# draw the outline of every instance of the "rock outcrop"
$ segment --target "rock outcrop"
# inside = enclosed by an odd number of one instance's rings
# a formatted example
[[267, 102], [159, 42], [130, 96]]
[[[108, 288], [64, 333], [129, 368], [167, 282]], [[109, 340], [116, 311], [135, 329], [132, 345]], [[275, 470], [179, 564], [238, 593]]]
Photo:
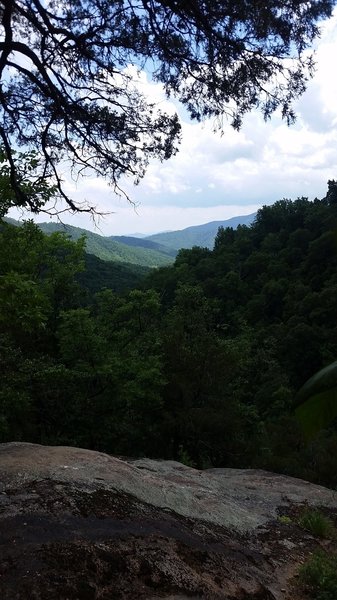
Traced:
[[[301, 597], [294, 586], [294, 577], [299, 566], [320, 542], [296, 524], [296, 516], [304, 506], [317, 506], [334, 518], [337, 513], [337, 492], [296, 479], [256, 470], [214, 469], [199, 471], [171, 461], [137, 460], [121, 460], [101, 453], [69, 447], [47, 447], [24, 443], [0, 444], [0, 599], [5, 600], [53, 600], [174, 599], [193, 598], [238, 600], [297, 599]], [[291, 519], [279, 518], [287, 514]]]

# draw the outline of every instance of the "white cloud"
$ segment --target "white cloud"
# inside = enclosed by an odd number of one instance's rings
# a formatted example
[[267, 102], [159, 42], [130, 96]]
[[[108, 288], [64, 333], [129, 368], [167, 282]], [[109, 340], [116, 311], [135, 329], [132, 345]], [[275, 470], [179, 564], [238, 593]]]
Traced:
[[[235, 215], [252, 213], [263, 204], [270, 204], [283, 197], [294, 198], [304, 195], [310, 198], [325, 196], [327, 179], [337, 178], [337, 79], [334, 75], [333, 67], [337, 51], [337, 8], [333, 17], [323, 25], [321, 38], [315, 56], [317, 65], [315, 77], [308, 85], [307, 92], [294, 104], [298, 117], [295, 125], [289, 128], [276, 113], [266, 124], [260, 114], [253, 112], [248, 115], [240, 132], [235, 131], [227, 124], [222, 135], [214, 133], [212, 121], [201, 124], [188, 121], [184, 109], [180, 107], [183, 137], [179, 153], [164, 164], [152, 161], [145, 177], [136, 188], [129, 181], [122, 184], [137, 206], [137, 212], [123, 200], [118, 200], [105, 181], [92, 178], [77, 184], [69, 183], [69, 189], [74, 199], [81, 200], [86, 199], [102, 211], [115, 213], [100, 221], [101, 230], [110, 234], [128, 233], [133, 231], [150, 232], [171, 229], [178, 229], [208, 221], [225, 219]], [[144, 72], [137, 74], [135, 68], [129, 68], [136, 78], [138, 87], [164, 110], [171, 113], [177, 110], [177, 103], [166, 98], [162, 86], [151, 82]], [[72, 217], [71, 222], [83, 227], [93, 227], [87, 216]], [[70, 223], [70, 217], [65, 216], [64, 220]]]

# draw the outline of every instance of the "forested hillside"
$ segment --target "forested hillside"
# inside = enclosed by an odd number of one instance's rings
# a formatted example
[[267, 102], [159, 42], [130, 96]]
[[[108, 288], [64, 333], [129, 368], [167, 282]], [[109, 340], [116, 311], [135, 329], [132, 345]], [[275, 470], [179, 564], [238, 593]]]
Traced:
[[87, 253], [96, 256], [102, 260], [138, 265], [146, 267], [157, 267], [166, 265], [173, 262], [173, 257], [169, 255], [166, 249], [162, 252], [159, 246], [155, 247], [145, 247], [141, 240], [139, 245], [135, 247], [111, 237], [107, 237], [92, 232], [88, 230], [68, 225], [64, 225], [59, 223], [40, 223], [39, 226], [43, 232], [49, 234], [55, 232], [63, 233], [69, 236], [72, 240], [76, 241], [84, 235], [85, 241], [85, 248]]
[[[42, 223], [38, 225], [43, 232], [49, 234], [56, 232], [63, 233], [75, 241], [85, 236], [85, 246], [87, 253], [96, 256], [102, 260], [152, 267], [164, 266], [172, 263], [179, 249], [184, 248], [191, 248], [196, 245], [212, 249], [219, 227], [230, 227], [235, 228], [240, 225], [250, 225], [254, 220], [256, 215], [255, 214], [237, 216], [226, 220], [209, 222], [201, 225], [189, 227], [181, 230], [159, 233], [148, 237], [118, 236], [103, 236], [88, 230], [58, 222]], [[4, 221], [17, 226], [21, 226], [22, 222], [6, 217]]]
[[252, 226], [219, 229], [213, 250], [197, 247], [179, 252], [174, 265], [152, 271], [137, 289], [119, 295], [110, 289], [87, 293], [78, 273], [84, 270], [83, 241], [72, 242], [58, 232], [46, 237], [31, 221], [19, 228], [3, 223], [0, 233], [0, 356], [2, 385], [0, 392], [0, 441], [22, 440], [52, 444], [76, 445], [115, 454], [176, 459], [199, 467], [222, 466], [267, 468], [333, 486], [337, 485], [337, 429], [335, 420], [311, 440], [305, 439], [294, 413], [296, 391], [317, 371], [337, 359], [336, 317], [337, 307], [337, 183], [329, 182], [328, 195], [321, 200], [282, 200], [259, 211]]
[[85, 292], [83, 303], [86, 304], [92, 295], [104, 288], [108, 288], [116, 292], [120, 293], [138, 286], [143, 279], [151, 270], [151, 268], [139, 265], [120, 262], [108, 261], [102, 260], [94, 255], [85, 253], [84, 258], [84, 267], [83, 271], [79, 272], [76, 278], [79, 283]]
[[152, 249], [171, 256], [174, 257], [176, 256], [176, 250], [171, 247], [156, 242], [146, 238], [145, 236], [141, 238], [130, 236], [112, 236], [108, 239], [112, 239], [132, 247]]

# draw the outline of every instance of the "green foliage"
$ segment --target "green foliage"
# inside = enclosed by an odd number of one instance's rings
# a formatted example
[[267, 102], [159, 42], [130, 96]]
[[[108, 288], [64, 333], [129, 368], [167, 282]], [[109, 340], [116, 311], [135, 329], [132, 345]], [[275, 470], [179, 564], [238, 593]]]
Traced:
[[149, 267], [118, 262], [102, 260], [93, 255], [85, 254], [85, 267], [83, 271], [77, 275], [77, 280], [82, 287], [88, 290], [88, 294], [91, 302], [94, 294], [105, 288], [111, 289], [115, 292], [120, 293], [140, 286], [141, 282], [150, 271]]
[[83, 268], [83, 240], [79, 240], [76, 244], [71, 243], [64, 235], [56, 233], [49, 237], [44, 236], [38, 227], [28, 220], [21, 228], [14, 227], [5, 223], [1, 224], [0, 239], [0, 323], [3, 331], [7, 332], [22, 340], [28, 334], [32, 335], [31, 341], [56, 319], [57, 312], [65, 305], [74, 302], [79, 290], [74, 280], [75, 275]]
[[74, 309], [65, 311], [60, 312], [57, 333], [59, 344], [60, 359], [66, 364], [77, 366], [93, 367], [102, 362], [102, 354], [104, 350], [102, 346], [102, 339], [96, 332], [95, 322], [88, 309]]
[[182, 445], [181, 445], [178, 450], [178, 454], [177, 458], [179, 462], [180, 462], [186, 466], [193, 468], [197, 467], [196, 466], [196, 463], [192, 460], [188, 453], [183, 447]]
[[[334, 360], [337, 354], [337, 346], [334, 334], [337, 290], [337, 245], [333, 242], [337, 225], [337, 206], [326, 198], [312, 202], [300, 197], [294, 202], [283, 200], [258, 212], [256, 220], [251, 226], [234, 229], [219, 229], [213, 253], [203, 247], [180, 251], [173, 266], [149, 275], [148, 284], [162, 294], [165, 313], [172, 316], [178, 290], [187, 285], [199, 289], [209, 314], [209, 330], [219, 341], [241, 349], [235, 368], [229, 368], [230, 378], [221, 386], [232, 398], [231, 405], [239, 409], [239, 425], [233, 414], [228, 420], [230, 427], [237, 428], [236, 442], [245, 431], [246, 453], [237, 446], [221, 454], [213, 453], [214, 464], [235, 464], [235, 459], [241, 464], [255, 465], [333, 485], [335, 480], [335, 462], [328, 450], [334, 448], [337, 438], [334, 418], [336, 402], [317, 402], [311, 419], [316, 433], [319, 428], [330, 426], [330, 432], [308, 445], [293, 411], [293, 401], [296, 391], [313, 373]], [[211, 411], [203, 411], [203, 418], [214, 434], [218, 427]], [[199, 316], [193, 316], [193, 303], [187, 301], [180, 314], [187, 312], [188, 303], [191, 318], [196, 322], [202, 321]], [[180, 329], [177, 324], [176, 328], [178, 349], [171, 354], [176, 355], [185, 344], [179, 342]], [[201, 348], [205, 342], [195, 339], [194, 348]], [[196, 453], [183, 443], [192, 457]], [[210, 395], [207, 391], [207, 406], [211, 405]], [[221, 394], [219, 389], [214, 395], [219, 399]], [[226, 440], [233, 440], [233, 436], [226, 434]], [[174, 368], [175, 376], [179, 371], [178, 364]]]
[[48, 300], [43, 291], [38, 285], [36, 281], [29, 279], [20, 273], [10, 272], [0, 277], [0, 296], [1, 300], [0, 307], [0, 324], [5, 329], [10, 328], [11, 330], [20, 329], [23, 334], [29, 334], [41, 328], [45, 327], [50, 307]]
[[165, 360], [165, 371], [168, 381], [164, 391], [165, 406], [169, 416], [167, 422], [168, 449], [176, 457], [181, 457], [181, 447], [188, 458], [197, 465], [228, 464], [236, 456], [242, 456], [244, 444], [247, 449], [245, 430], [253, 412], [240, 405], [232, 390], [231, 384], [239, 370], [240, 358], [240, 345], [224, 339], [215, 329], [212, 307], [203, 294], [200, 287], [185, 285], [181, 285], [177, 289], [173, 305], [164, 318], [163, 345]]
[[[53, 444], [71, 444], [123, 455], [158, 457], [177, 460], [198, 468], [217, 466], [264, 468], [337, 487], [337, 457], [336, 404], [314, 396], [332, 390], [335, 376], [333, 366], [320, 374], [313, 395], [298, 396], [306, 410], [313, 398], [312, 423], [327, 427], [307, 442], [293, 411], [295, 392], [311, 374], [336, 359], [335, 300], [337, 293], [337, 246], [334, 254], [330, 233], [337, 228], [337, 204], [326, 199], [312, 202], [302, 198], [293, 203], [285, 200], [262, 210], [253, 226], [219, 231], [214, 250], [196, 247], [179, 251], [174, 265], [153, 271], [140, 289], [126, 290], [116, 294], [119, 284], [111, 273], [101, 280], [106, 289], [100, 289], [98, 277], [87, 291], [81, 287], [84, 240], [72, 241], [58, 231], [47, 236], [31, 222], [16, 228], [4, 223], [0, 229], [0, 440], [20, 439]], [[329, 260], [323, 263], [315, 248], [325, 247], [328, 239]], [[322, 527], [322, 519], [314, 515], [310, 527]]]
[[52, 362], [51, 358], [42, 351], [42, 341], [45, 346], [45, 339], [33, 335], [27, 336], [23, 342], [7, 334], [0, 332], [0, 368], [1, 378], [0, 401], [0, 441], [4, 442], [13, 440], [26, 441], [42, 441], [41, 433], [44, 427], [44, 417], [48, 420], [51, 416], [43, 413], [42, 398], [40, 398], [38, 382], [43, 379], [43, 375]]
[[23, 152], [19, 152], [11, 151], [11, 158], [12, 164], [15, 169], [15, 176], [8, 158], [8, 154], [3, 146], [0, 149], [0, 219], [6, 215], [10, 208], [17, 206], [30, 209], [34, 212], [38, 212], [47, 204], [50, 199], [58, 197], [58, 190], [57, 186], [50, 183], [48, 179], [38, 175], [42, 160], [37, 151]]
[[55, 327], [60, 311], [65, 304], [70, 305], [75, 301], [79, 290], [74, 278], [76, 273], [82, 268], [83, 241], [74, 244], [58, 233], [48, 238], [30, 221], [19, 228], [3, 223], [0, 230], [0, 360], [2, 383], [0, 405], [1, 437], [3, 441], [10, 439], [35, 439], [41, 426], [40, 420], [40, 400], [35, 383], [41, 378], [41, 374], [53, 360], [56, 341], [54, 337]]
[[333, 522], [320, 511], [313, 509], [307, 509], [303, 511], [298, 520], [298, 524], [305, 529], [311, 532], [315, 536], [323, 538], [330, 538], [335, 536], [336, 532], [334, 528]]
[[314, 600], [335, 600], [337, 596], [337, 557], [333, 554], [331, 555], [322, 551], [320, 551], [315, 553], [307, 563], [300, 568], [300, 582], [306, 589]]
[[59, 342], [59, 359], [63, 365], [52, 396], [61, 391], [63, 396], [67, 391], [72, 401], [67, 404], [67, 417], [62, 427], [60, 415], [54, 414], [53, 430], [57, 421], [57, 431], [63, 429], [62, 438], [65, 442], [122, 454], [143, 454], [148, 447], [159, 443], [159, 416], [162, 404], [160, 393], [164, 383], [161, 366], [161, 349], [156, 330], [159, 308], [158, 296], [151, 292], [133, 291], [123, 298], [116, 296], [110, 289], [97, 294], [95, 310], [85, 309], [68, 310], [61, 313], [56, 334]]

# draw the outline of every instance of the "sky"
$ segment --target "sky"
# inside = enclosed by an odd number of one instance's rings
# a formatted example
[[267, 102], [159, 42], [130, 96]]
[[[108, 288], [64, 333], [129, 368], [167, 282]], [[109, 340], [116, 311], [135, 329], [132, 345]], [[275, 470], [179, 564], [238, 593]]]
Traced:
[[[128, 181], [123, 185], [135, 205], [131, 205], [124, 199], [119, 199], [104, 179], [86, 178], [76, 184], [67, 179], [65, 189], [74, 200], [88, 202], [106, 215], [93, 221], [87, 214], [63, 214], [61, 221], [105, 235], [148, 234], [162, 231], [175, 230], [212, 221], [225, 220], [238, 215], [251, 214], [264, 205], [285, 198], [295, 199], [300, 196], [322, 198], [326, 193], [328, 179], [337, 179], [337, 79], [334, 71], [337, 59], [337, 8], [332, 18], [322, 25], [321, 36], [315, 51], [316, 72], [305, 93], [294, 105], [297, 116], [296, 123], [289, 128], [277, 113], [266, 123], [258, 112], [254, 111], [245, 117], [242, 129], [237, 133], [226, 123], [222, 134], [213, 132], [213, 122], [197, 123], [189, 121], [187, 114], [182, 108], [166, 99], [161, 86], [149, 81], [145, 72], [140, 75], [140, 87], [151, 99], [159, 102], [161, 110], [178, 111], [182, 126], [182, 141], [178, 154], [164, 163], [152, 161], [145, 176], [137, 187]], [[30, 218], [27, 214], [22, 215], [12, 212], [13, 218]], [[36, 221], [47, 221], [49, 216], [41, 215]]]

